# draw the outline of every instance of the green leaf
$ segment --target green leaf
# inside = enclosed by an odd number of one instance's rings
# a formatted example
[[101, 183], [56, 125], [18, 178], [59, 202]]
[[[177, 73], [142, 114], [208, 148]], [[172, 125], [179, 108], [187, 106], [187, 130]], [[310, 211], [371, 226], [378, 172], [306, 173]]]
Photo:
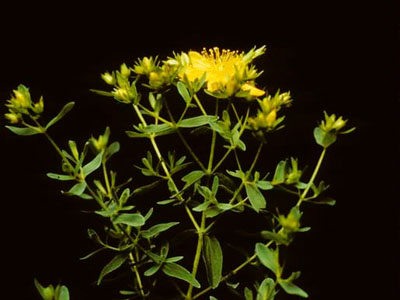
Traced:
[[187, 104], [189, 104], [191, 100], [191, 97], [186, 87], [182, 82], [178, 82], [177, 84], [177, 88], [179, 93], [182, 97], [186, 103]]
[[57, 115], [57, 116], [53, 118], [53, 119], [49, 121], [45, 128], [46, 130], [59, 121], [74, 107], [75, 103], [74, 102], [70, 102], [68, 103], [67, 103]]
[[277, 274], [280, 268], [277, 255], [276, 256], [276, 252], [270, 249], [265, 245], [261, 243], [257, 243], [255, 248], [255, 252], [261, 263], [275, 274]]
[[275, 291], [274, 288], [275, 284], [274, 280], [270, 278], [265, 278], [259, 287], [257, 294], [257, 300], [268, 300], [275, 295]]
[[119, 152], [120, 148], [120, 146], [119, 142], [113, 142], [112, 144], [108, 146], [106, 150], [105, 155], [107, 158], [108, 159], [113, 155], [118, 152]]
[[76, 178], [70, 175], [65, 175], [52, 173], [48, 173], [46, 174], [49, 178], [57, 180], [64, 181], [74, 180]]
[[288, 280], [279, 279], [278, 282], [279, 284], [285, 292], [292, 295], [296, 295], [304, 298], [308, 298], [308, 294], [303, 290], [299, 287], [290, 281]]
[[41, 133], [38, 127], [37, 129], [34, 128], [24, 128], [12, 126], [4, 126], [8, 129], [14, 133], [21, 136], [28, 136], [37, 134]]
[[105, 276], [110, 273], [121, 267], [126, 260], [128, 256], [127, 253], [120, 253], [115, 256], [102, 270], [97, 281], [97, 285], [100, 285], [101, 282], [104, 277]]
[[208, 124], [211, 122], [215, 121], [219, 118], [217, 116], [207, 115], [201, 115], [203, 116], [199, 116], [186, 119], [182, 120], [179, 124], [179, 127], [185, 128], [189, 128], [198, 127]]
[[218, 299], [212, 296], [211, 297], [210, 295], [209, 300], [218, 300]]
[[91, 252], [83, 257], [79, 258], [79, 260], [85, 260], [100, 252], [105, 249], [107, 248], [103, 247]]
[[[152, 190], [158, 186], [165, 181], [162, 179], [160, 179], [152, 183], [136, 188], [132, 193], [132, 195], [137, 195], [148, 192]], [[142, 171], [143, 173], [143, 170]]]
[[54, 288], [51, 284], [47, 287], [43, 287], [36, 278], [35, 280], [34, 278], [34, 284], [37, 290], [41, 296], [43, 300], [52, 300], [54, 296]]
[[254, 183], [245, 183], [245, 187], [247, 195], [253, 208], [256, 212], [258, 212], [266, 207], [266, 201], [263, 195]]
[[83, 167], [83, 173], [87, 176], [93, 172], [101, 166], [103, 155], [104, 152], [100, 152], [95, 158], [84, 166]]
[[247, 287], [246, 288], [245, 286], [244, 291], [245, 300], [253, 300], [253, 294], [252, 290]]
[[274, 184], [278, 184], [283, 183], [285, 179], [286, 167], [287, 161], [285, 160], [283, 160], [279, 162], [275, 170], [274, 176], [272, 182]]
[[142, 230], [142, 232], [141, 233], [144, 238], [148, 239], [153, 237], [164, 231], [165, 231], [178, 224], [180, 223], [178, 222], [170, 222], [168, 223], [163, 223], [155, 225], [146, 230]]
[[271, 240], [278, 244], [288, 245], [289, 242], [288, 239], [278, 233], [273, 232], [269, 231], [265, 230], [267, 231], [261, 231], [261, 234], [262, 238], [266, 239]]
[[233, 171], [226, 170], [227, 173], [233, 177], [242, 179], [244, 177], [244, 173], [239, 170]]
[[67, 287], [63, 285], [57, 287], [56, 292], [55, 300], [69, 300], [70, 298], [69, 291]]
[[268, 190], [273, 189], [273, 185], [270, 183], [272, 182], [260, 180], [258, 181], [255, 182], [255, 183], [259, 189], [266, 190]]
[[114, 97], [114, 94], [110, 92], [100, 90], [94, 89], [90, 89], [90, 91], [99, 95], [104, 96], [110, 97]]
[[202, 170], [196, 170], [186, 174], [183, 178], [182, 176], [182, 181], [185, 182], [185, 187], [187, 187], [200, 180], [205, 174]]
[[175, 263], [165, 263], [162, 268], [162, 271], [168, 276], [180, 279], [190, 284], [194, 287], [196, 288], [200, 288], [201, 286], [200, 284], [192, 274], [186, 269], [180, 265], [179, 265]]
[[68, 195], [81, 196], [85, 190], [87, 186], [86, 182], [78, 182], [80, 183], [76, 183], [69, 191], [64, 193], [64, 194]]
[[130, 214], [126, 213], [128, 214], [122, 214], [116, 217], [113, 221], [114, 224], [123, 224], [134, 227], [138, 227], [144, 225], [145, 223], [145, 218], [139, 213], [134, 213]]
[[323, 147], [326, 148], [335, 142], [336, 140], [337, 135], [335, 131], [329, 131], [327, 132], [323, 130], [319, 127], [316, 127], [314, 130], [313, 135], [314, 133], [314, 137], [317, 143], [318, 144]]
[[158, 265], [154, 265], [144, 272], [144, 274], [146, 277], [154, 275], [157, 271], [161, 268], [162, 264], [156, 264]]
[[210, 285], [213, 289], [217, 288], [220, 282], [222, 277], [223, 257], [223, 253], [219, 242], [214, 236], [210, 237], [205, 235], [204, 240], [203, 258], [206, 268], [207, 278]]
[[166, 259], [166, 262], [169, 263], [174, 263], [180, 261], [185, 257], [181, 256], [174, 256], [176, 257], [171, 257]]

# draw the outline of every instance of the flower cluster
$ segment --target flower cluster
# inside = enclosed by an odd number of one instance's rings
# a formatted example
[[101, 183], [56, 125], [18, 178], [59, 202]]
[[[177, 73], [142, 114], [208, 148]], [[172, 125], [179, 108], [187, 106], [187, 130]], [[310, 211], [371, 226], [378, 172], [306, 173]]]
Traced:
[[273, 96], [269, 95], [265, 97], [261, 100], [258, 100], [260, 108], [257, 112], [256, 116], [252, 117], [249, 117], [248, 122], [249, 128], [255, 132], [259, 131], [263, 132], [264, 131], [269, 131], [281, 128], [277, 126], [284, 120], [284, 117], [277, 118], [277, 113], [281, 108], [283, 106], [288, 106], [293, 101], [289, 92], [281, 93], [279, 91]]
[[43, 111], [44, 107], [43, 98], [41, 97], [37, 103], [32, 102], [30, 93], [28, 88], [21, 84], [17, 89], [13, 91], [14, 95], [8, 100], [6, 105], [9, 109], [9, 112], [4, 115], [12, 124], [16, 124], [22, 121], [24, 115], [29, 115], [36, 119], [38, 118]]

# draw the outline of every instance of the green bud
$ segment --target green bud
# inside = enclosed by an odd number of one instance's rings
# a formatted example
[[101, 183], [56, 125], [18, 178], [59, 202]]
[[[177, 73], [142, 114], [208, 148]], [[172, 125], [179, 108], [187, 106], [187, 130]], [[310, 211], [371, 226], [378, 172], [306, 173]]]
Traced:
[[11, 113], [6, 113], [5, 116], [11, 124], [15, 124], [19, 123], [21, 119], [21, 115], [18, 114], [14, 112], [9, 112]]
[[111, 73], [106, 72], [106, 73], [101, 74], [102, 79], [108, 84], [110, 85], [114, 85], [116, 84], [116, 80], [114, 72], [110, 74]]
[[34, 113], [38, 114], [38, 115], [42, 113], [44, 109], [44, 106], [43, 97], [40, 97], [39, 102], [35, 103], [32, 109]]
[[121, 75], [126, 78], [130, 78], [129, 77], [131, 73], [131, 70], [129, 69], [125, 63], [121, 65], [120, 70]]

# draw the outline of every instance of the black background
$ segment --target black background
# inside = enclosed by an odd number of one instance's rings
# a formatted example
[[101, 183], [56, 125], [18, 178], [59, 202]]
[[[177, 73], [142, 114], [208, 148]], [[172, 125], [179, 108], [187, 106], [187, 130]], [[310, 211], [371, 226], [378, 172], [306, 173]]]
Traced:
[[[294, 243], [291, 257], [293, 268], [303, 270], [301, 284], [310, 293], [310, 299], [390, 299], [397, 281], [398, 259], [392, 255], [396, 253], [394, 229], [398, 224], [398, 193], [390, 193], [391, 188], [398, 187], [398, 122], [398, 106], [394, 99], [397, 79], [393, 75], [398, 67], [394, 58], [396, 35], [391, 23], [393, 12], [392, 8], [369, 4], [355, 5], [332, 3], [297, 5], [288, 2], [279, 7], [254, 2], [221, 4], [201, 2], [129, 5], [121, 2], [85, 6], [59, 3], [26, 5], [21, 3], [1, 9], [0, 97], [4, 102], [19, 83], [27, 84], [35, 100], [44, 95], [46, 116], [51, 117], [68, 101], [76, 101], [76, 108], [50, 132], [65, 147], [66, 137], [82, 144], [91, 135], [99, 135], [107, 124], [111, 126], [113, 137], [122, 143], [122, 152], [116, 160], [123, 167], [122, 174], [127, 176], [147, 145], [142, 141], [131, 141], [122, 133], [132, 125], [132, 112], [108, 99], [89, 93], [90, 88], [104, 88], [100, 73], [118, 68], [121, 63], [132, 64], [137, 57], [159, 54], [162, 58], [176, 51], [216, 46], [233, 49], [247, 50], [255, 46], [267, 45], [267, 54], [256, 61], [258, 68], [266, 70], [258, 82], [269, 90], [291, 90], [295, 104], [287, 112], [287, 127], [275, 140], [270, 150], [271, 161], [264, 161], [269, 168], [279, 160], [292, 155], [298, 157], [303, 165], [314, 166], [320, 150], [313, 142], [312, 131], [324, 110], [344, 116], [357, 130], [350, 135], [341, 137], [329, 151], [320, 176], [330, 184], [329, 195], [338, 200], [335, 207], [305, 207], [305, 224], [313, 230], [303, 235]], [[77, 260], [95, 247], [86, 237], [86, 228], [93, 226], [94, 218], [80, 212], [82, 205], [81, 200], [62, 197], [58, 191], [66, 187], [48, 179], [44, 174], [57, 168], [59, 159], [42, 137], [15, 137], [3, 127], [0, 131], [2, 179], [1, 184], [2, 238], [3, 290], [13, 294], [13, 299], [37, 299], [33, 285], [33, 276], [47, 284], [61, 281], [70, 287], [72, 299], [107, 299], [103, 290], [97, 291], [90, 286], [100, 268], [94, 261], [82, 262]]]

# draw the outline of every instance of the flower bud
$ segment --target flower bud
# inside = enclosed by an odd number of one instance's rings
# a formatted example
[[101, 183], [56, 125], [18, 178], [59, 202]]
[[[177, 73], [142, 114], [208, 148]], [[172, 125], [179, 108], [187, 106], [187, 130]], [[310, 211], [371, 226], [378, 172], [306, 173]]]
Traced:
[[20, 119], [20, 115], [17, 114], [13, 112], [9, 112], [11, 113], [6, 113], [5, 116], [11, 124], [15, 124], [19, 123]]
[[38, 115], [42, 113], [44, 109], [44, 105], [43, 98], [42, 96], [39, 100], [39, 102], [35, 103], [32, 109], [34, 113], [38, 114]]
[[114, 73], [111, 74], [107, 72], [101, 75], [102, 79], [108, 84], [111, 85], [115, 85], [116, 83], [116, 79]]
[[130, 78], [129, 77], [131, 73], [131, 70], [129, 69], [125, 63], [121, 65], [120, 70], [121, 75], [126, 78]]

